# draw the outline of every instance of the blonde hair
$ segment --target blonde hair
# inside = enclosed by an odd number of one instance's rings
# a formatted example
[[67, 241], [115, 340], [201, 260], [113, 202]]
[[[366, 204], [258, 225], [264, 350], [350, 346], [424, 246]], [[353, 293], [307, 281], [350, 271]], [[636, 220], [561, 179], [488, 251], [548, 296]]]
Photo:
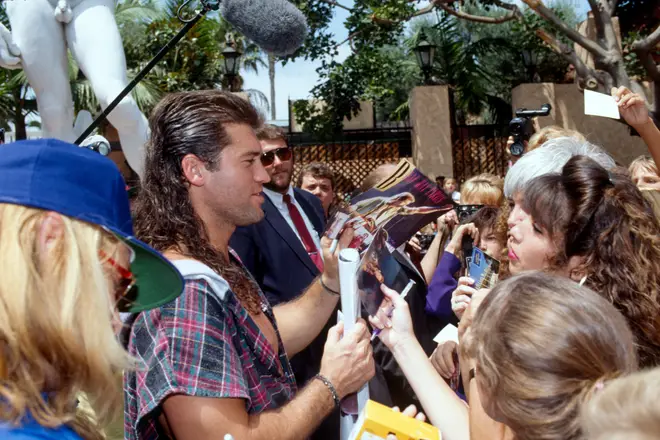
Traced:
[[660, 431], [660, 406], [656, 403], [660, 392], [660, 369], [656, 369], [635, 373], [627, 377], [617, 379], [603, 384], [603, 389], [594, 393], [593, 397], [583, 405], [581, 416], [583, 430], [589, 440], [656, 440]]
[[645, 171], [649, 172], [655, 175], [660, 175], [656, 164], [652, 157], [647, 155], [641, 155], [635, 159], [631, 162], [628, 168], [629, 173], [632, 175], [636, 170], [641, 169]]
[[655, 189], [641, 188], [640, 191], [645, 199], [649, 204], [656, 218], [660, 223], [660, 190]]
[[504, 204], [503, 179], [495, 175], [487, 173], [484, 173], [468, 179], [462, 186], [461, 197], [461, 203], [466, 204], [480, 204], [497, 207], [501, 207]]
[[[133, 364], [115, 336], [111, 321], [116, 309], [110, 294], [111, 284], [108, 280], [108, 266], [98, 257], [101, 250], [112, 258], [117, 258], [120, 243], [109, 234], [92, 225], [62, 216], [63, 234], [54, 240], [47, 259], [39, 251], [39, 229], [48, 211], [9, 204], [0, 204], [0, 314], [0, 420], [19, 425], [27, 413], [44, 427], [70, 426], [86, 439], [102, 438], [101, 426], [111, 420], [122, 407], [123, 396], [116, 375]], [[98, 422], [76, 411], [76, 397], [81, 392], [85, 392], [95, 412]]]
[[484, 408], [490, 417], [510, 427], [517, 440], [576, 440], [582, 438], [579, 420], [579, 406], [590, 394], [599, 380], [635, 371], [637, 363], [633, 337], [624, 317], [607, 301], [594, 292], [568, 279], [537, 272], [530, 272], [513, 277], [498, 284], [483, 301], [477, 311], [469, 333], [462, 344], [469, 355], [477, 361], [476, 378]]
[[586, 138], [578, 131], [567, 129], [557, 126], [552, 125], [543, 128], [531, 136], [527, 145], [526, 152], [530, 152], [539, 147], [549, 140], [564, 137], [572, 137], [582, 142], [586, 142]]

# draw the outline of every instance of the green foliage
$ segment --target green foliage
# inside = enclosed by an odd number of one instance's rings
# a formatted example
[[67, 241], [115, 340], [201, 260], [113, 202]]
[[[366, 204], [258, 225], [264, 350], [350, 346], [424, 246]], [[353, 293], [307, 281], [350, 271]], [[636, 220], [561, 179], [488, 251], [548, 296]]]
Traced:
[[[626, 69], [631, 78], [638, 80], [644, 79], [647, 75], [647, 73], [643, 67], [636, 53], [631, 50], [631, 46], [635, 40], [639, 40], [644, 38], [648, 35], [648, 31], [632, 31], [624, 36], [622, 40], [623, 56]], [[660, 59], [660, 48], [656, 47], [652, 52], [656, 59]]]
[[385, 85], [393, 78], [397, 78], [404, 66], [401, 60], [393, 59], [381, 51], [366, 48], [357, 54], [352, 54], [343, 63], [323, 61], [322, 65], [317, 71], [323, 83], [314, 88], [314, 94], [323, 97], [324, 106], [317, 106], [315, 102], [300, 101], [294, 102], [294, 110], [298, 119], [303, 121], [305, 131], [312, 131], [320, 135], [328, 135], [341, 131], [343, 118], [351, 119], [360, 109], [359, 100], [366, 100], [376, 101], [392, 93], [393, 91]]
[[[323, 30], [333, 9], [328, 3], [300, 2], [304, 12], [314, 11], [310, 36], [305, 46], [290, 59], [301, 56], [322, 59], [321, 67], [317, 70], [321, 83], [312, 90], [312, 99], [326, 103], [322, 107], [303, 101], [294, 103], [295, 114], [305, 130], [323, 134], [340, 130], [342, 120], [356, 115], [361, 100], [376, 100], [376, 116], [381, 120], [400, 120], [408, 118], [408, 97], [412, 88], [422, 83], [422, 76], [415, 60], [414, 49], [423, 30], [426, 39], [437, 47], [431, 75], [436, 83], [448, 84], [453, 91], [457, 120], [503, 121], [510, 117], [510, 90], [520, 83], [538, 81], [561, 82], [565, 80], [568, 64], [544, 44], [534, 33], [539, 27], [554, 30], [530, 10], [524, 9], [522, 19], [498, 25], [469, 22], [439, 13], [435, 18], [409, 19], [415, 10], [415, 2], [400, 0], [355, 0], [345, 24], [351, 38], [352, 53], [343, 64], [333, 61], [338, 42]], [[493, 0], [464, 1], [461, 10], [475, 15], [502, 16], [502, 9], [491, 8]], [[578, 23], [571, 4], [559, 3], [552, 8], [570, 27]], [[316, 35], [324, 36], [317, 41]]]

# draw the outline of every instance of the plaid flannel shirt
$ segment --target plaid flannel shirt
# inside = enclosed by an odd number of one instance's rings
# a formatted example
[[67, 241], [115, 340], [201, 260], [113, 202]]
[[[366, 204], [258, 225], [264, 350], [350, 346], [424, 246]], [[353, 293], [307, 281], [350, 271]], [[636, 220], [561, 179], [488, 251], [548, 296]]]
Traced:
[[125, 408], [125, 440], [167, 438], [157, 420], [162, 411], [160, 405], [169, 396], [175, 394], [204, 397], [245, 399], [246, 412], [252, 414], [280, 407], [293, 398], [296, 391], [296, 383], [278, 331], [272, 310], [261, 292], [264, 312], [274, 326], [279, 342], [279, 356], [275, 353], [268, 341], [224, 280], [220, 279], [226, 288], [226, 292], [215, 292], [209, 282], [203, 279], [186, 279], [184, 293], [175, 300], [157, 309], [140, 313], [131, 327], [128, 349], [130, 354], [140, 360], [144, 368], [125, 373], [124, 382]]

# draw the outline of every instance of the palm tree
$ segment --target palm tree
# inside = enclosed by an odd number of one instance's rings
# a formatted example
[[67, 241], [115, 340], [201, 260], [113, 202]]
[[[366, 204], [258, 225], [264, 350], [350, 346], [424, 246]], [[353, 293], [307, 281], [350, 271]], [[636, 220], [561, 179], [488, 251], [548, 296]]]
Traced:
[[273, 54], [268, 54], [268, 67], [269, 73], [270, 93], [271, 115], [271, 120], [276, 120], [276, 114], [275, 91], [275, 75], [276, 59]]
[[457, 118], [459, 123], [464, 123], [470, 116], [475, 117], [480, 115], [489, 114], [496, 119], [504, 120], [510, 118], [510, 106], [494, 94], [491, 84], [500, 80], [500, 74], [488, 65], [483, 63], [484, 56], [488, 54], [507, 52], [511, 46], [504, 38], [492, 37], [474, 39], [468, 34], [462, 32], [456, 20], [452, 17], [442, 17], [435, 24], [427, 21], [419, 23], [413, 34], [406, 42], [410, 50], [415, 47], [423, 35], [436, 46], [432, 75], [437, 81], [449, 85], [453, 92]]
[[22, 140], [27, 138], [27, 127], [31, 125], [27, 121], [29, 117], [37, 115], [37, 107], [33, 92], [28, 83], [27, 78], [22, 70], [6, 70], [2, 73], [4, 76], [4, 80], [0, 85], [0, 127], [7, 129], [11, 128], [9, 124], [14, 126], [16, 140]]

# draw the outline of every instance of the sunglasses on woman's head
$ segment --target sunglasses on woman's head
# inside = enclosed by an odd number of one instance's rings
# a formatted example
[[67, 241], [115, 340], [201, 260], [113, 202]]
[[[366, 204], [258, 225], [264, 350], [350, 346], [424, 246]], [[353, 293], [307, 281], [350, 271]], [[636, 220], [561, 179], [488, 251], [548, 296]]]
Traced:
[[287, 147], [282, 147], [277, 149], [262, 153], [261, 158], [261, 162], [264, 167], [271, 166], [275, 160], [275, 155], [282, 162], [290, 160], [292, 156], [292, 152], [291, 148]]
[[100, 250], [99, 255], [118, 272], [120, 279], [116, 285], [115, 296], [117, 310], [121, 312], [128, 312], [137, 297], [138, 288], [134, 274], [128, 269], [122, 266], [113, 259], [108, 256], [104, 251]]

